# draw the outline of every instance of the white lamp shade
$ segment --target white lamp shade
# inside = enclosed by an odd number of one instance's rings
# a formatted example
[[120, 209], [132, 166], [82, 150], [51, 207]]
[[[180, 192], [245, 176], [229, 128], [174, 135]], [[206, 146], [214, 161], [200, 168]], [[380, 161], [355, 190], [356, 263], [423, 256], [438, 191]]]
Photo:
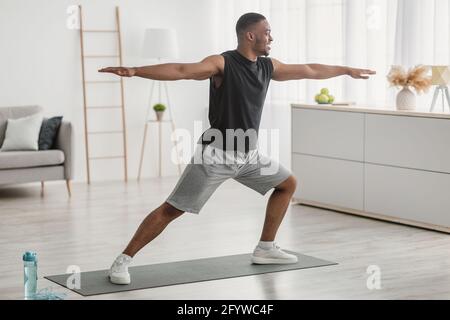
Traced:
[[442, 66], [431, 66], [432, 72], [432, 84], [435, 85], [446, 85], [450, 83], [450, 66], [444, 66], [446, 65]]
[[172, 29], [153, 29], [146, 29], [145, 34], [142, 54], [144, 58], [164, 58], [169, 59], [178, 57], [178, 47], [177, 40], [176, 31]]

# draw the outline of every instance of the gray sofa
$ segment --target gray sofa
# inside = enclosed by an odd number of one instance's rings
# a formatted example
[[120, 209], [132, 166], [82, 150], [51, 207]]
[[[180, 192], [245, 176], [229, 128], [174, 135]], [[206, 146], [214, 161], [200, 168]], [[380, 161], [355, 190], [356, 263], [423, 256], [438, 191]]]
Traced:
[[[66, 121], [62, 121], [56, 140], [56, 144], [52, 150], [32, 151], [8, 151], [0, 152], [0, 185], [5, 184], [35, 182], [41, 182], [41, 192], [43, 195], [44, 187], [44, 181], [57, 180], [66, 180], [67, 190], [70, 198], [71, 193], [70, 184], [73, 174], [73, 145], [72, 141], [73, 137], [71, 123]], [[8, 118], [16, 119], [30, 115], [43, 110], [40, 106], [18, 106], [16, 107], [0, 107], [0, 146], [3, 144]]]

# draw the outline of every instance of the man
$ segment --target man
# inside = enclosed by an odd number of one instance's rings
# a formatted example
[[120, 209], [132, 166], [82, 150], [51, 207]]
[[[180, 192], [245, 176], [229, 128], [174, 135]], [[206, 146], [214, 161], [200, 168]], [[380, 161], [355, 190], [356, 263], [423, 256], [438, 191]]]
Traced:
[[[133, 68], [119, 67], [103, 68], [99, 72], [108, 72], [127, 77], [135, 76], [157, 80], [178, 80], [182, 79], [203, 80], [210, 79], [210, 94], [209, 117], [211, 128], [205, 131], [199, 140], [195, 155], [187, 166], [174, 189], [165, 202], [146, 217], [141, 224], [126, 248], [115, 260], [109, 271], [110, 281], [117, 284], [130, 284], [130, 277], [128, 267], [134, 255], [163, 231], [168, 224], [185, 212], [198, 213], [219, 185], [227, 179], [232, 178], [262, 194], [274, 188], [267, 205], [265, 220], [260, 240], [251, 257], [252, 263], [263, 264], [284, 264], [297, 262], [297, 257], [283, 251], [274, 242], [275, 236], [285, 214], [291, 198], [296, 188], [296, 180], [289, 170], [260, 154], [257, 149], [257, 134], [266, 93], [271, 79], [281, 81], [303, 79], [324, 79], [344, 75], [348, 75], [357, 79], [367, 79], [374, 71], [363, 69], [315, 64], [285, 64], [273, 58], [268, 58], [272, 38], [269, 24], [263, 15], [255, 13], [247, 13], [240, 17], [236, 25], [238, 44], [237, 49], [210, 56], [197, 63], [170, 63]], [[278, 170], [265, 170], [274, 165]]]

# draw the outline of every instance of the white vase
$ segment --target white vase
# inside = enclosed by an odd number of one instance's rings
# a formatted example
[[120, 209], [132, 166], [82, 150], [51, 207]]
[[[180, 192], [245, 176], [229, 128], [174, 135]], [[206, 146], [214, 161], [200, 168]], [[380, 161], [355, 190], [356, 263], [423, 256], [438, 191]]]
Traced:
[[396, 100], [396, 106], [398, 110], [414, 110], [416, 107], [416, 97], [414, 93], [410, 90], [408, 86], [404, 86], [402, 90], [398, 92]]
[[156, 113], [157, 121], [162, 121], [164, 113], [164, 111], [155, 111]]

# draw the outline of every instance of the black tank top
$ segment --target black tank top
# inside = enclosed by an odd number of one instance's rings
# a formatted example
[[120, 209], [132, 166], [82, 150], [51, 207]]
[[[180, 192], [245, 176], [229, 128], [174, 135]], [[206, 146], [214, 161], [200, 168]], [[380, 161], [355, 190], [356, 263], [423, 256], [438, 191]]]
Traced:
[[[226, 150], [231, 150], [243, 152], [247, 152], [257, 148], [257, 136], [259, 128], [263, 106], [270, 81], [272, 77], [273, 67], [271, 59], [266, 57], [258, 57], [256, 61], [252, 61], [243, 56], [236, 50], [232, 50], [221, 53], [225, 61], [221, 85], [216, 89], [213, 77], [210, 78], [209, 116], [210, 128], [203, 132], [198, 141], [199, 144], [206, 144]], [[218, 132], [220, 132], [222, 139], [218, 139]]]

